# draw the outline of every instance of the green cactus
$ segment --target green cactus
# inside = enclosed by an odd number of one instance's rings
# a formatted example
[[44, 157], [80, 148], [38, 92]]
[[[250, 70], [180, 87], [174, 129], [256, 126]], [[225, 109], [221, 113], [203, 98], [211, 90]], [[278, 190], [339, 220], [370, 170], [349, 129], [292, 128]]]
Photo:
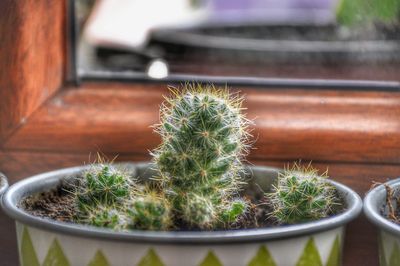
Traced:
[[75, 220], [80, 223], [86, 224], [98, 227], [104, 227], [116, 230], [123, 230], [127, 228], [127, 217], [124, 209], [125, 203], [138, 188], [133, 179], [126, 173], [116, 168], [99, 157], [98, 163], [91, 165], [89, 169], [85, 172], [73, 191], [76, 208], [76, 215]]
[[232, 222], [246, 210], [244, 202], [237, 202], [235, 209], [242, 211], [226, 220], [226, 207], [236, 197], [242, 183], [240, 175], [243, 169], [241, 161], [247, 152], [248, 127], [249, 121], [242, 115], [241, 98], [231, 95], [226, 89], [217, 89], [212, 86], [192, 85], [186, 85], [181, 91], [173, 90], [175, 97], [167, 98], [160, 111], [161, 123], [155, 128], [162, 138], [162, 144], [153, 152], [154, 160], [159, 170], [160, 180], [171, 203], [176, 217], [192, 227], [210, 228], [226, 221]]
[[92, 165], [83, 175], [83, 177], [75, 192], [76, 202], [80, 209], [85, 209], [87, 205], [96, 206], [94, 205], [101, 204], [109, 205], [120, 202], [129, 197], [133, 186], [131, 179], [129, 175], [117, 169], [110, 164], [101, 163]]
[[154, 191], [146, 189], [142, 195], [137, 196], [129, 201], [128, 205], [126, 210], [128, 218], [128, 224], [129, 228], [133, 229], [152, 230], [166, 230], [170, 228], [172, 223], [171, 219], [170, 210], [170, 206], [164, 195]]
[[337, 203], [335, 197], [335, 189], [326, 179], [326, 173], [320, 176], [317, 170], [310, 165], [306, 167], [302, 167], [296, 164], [290, 169], [285, 169], [278, 177], [277, 184], [273, 186], [273, 192], [267, 195], [271, 200], [273, 207], [272, 217], [275, 217], [280, 223], [287, 224], [292, 224], [315, 220], [326, 217], [331, 214], [333, 208]]
[[178, 200], [186, 200], [186, 203], [183, 203], [183, 211], [182, 215], [187, 223], [188, 223], [190, 227], [197, 226], [201, 228], [210, 228], [214, 225], [217, 218], [217, 213], [216, 208], [213, 203], [208, 197], [197, 195], [194, 193], [187, 193], [183, 198]]
[[232, 223], [234, 222], [246, 211], [248, 203], [246, 202], [242, 199], [237, 199], [233, 201], [228, 203], [228, 204], [222, 213], [221, 217], [223, 222], [228, 223]]
[[167, 99], [161, 110], [161, 122], [155, 129], [161, 135], [163, 143], [152, 153], [159, 173], [153, 183], [153, 189], [139, 186], [126, 174], [103, 162], [94, 165], [85, 173], [75, 192], [76, 204], [79, 210], [77, 220], [88, 224], [118, 229], [166, 230], [182, 224], [189, 228], [211, 229], [215, 227], [227, 227], [235, 222], [246, 212], [247, 203], [239, 197], [239, 189], [243, 183], [241, 176], [243, 169], [241, 161], [247, 153], [249, 133], [247, 129], [249, 122], [242, 114], [241, 98], [231, 94], [225, 89], [217, 89], [212, 86], [186, 85], [179, 91], [173, 89], [174, 97]]
[[[172, 90], [173, 97], [167, 98], [160, 111], [160, 122], [155, 129], [162, 139], [161, 145], [152, 152], [157, 173], [147, 185], [140, 184], [127, 174], [100, 159], [98, 164], [94, 164], [83, 175], [74, 192], [77, 209], [76, 220], [81, 223], [118, 230], [135, 229], [143, 230], [198, 229], [240, 228], [242, 220], [250, 206], [258, 206], [239, 196], [241, 186], [245, 184], [242, 178], [244, 171], [242, 161], [248, 151], [250, 134], [248, 128], [250, 121], [246, 119], [242, 113], [242, 98], [231, 94], [225, 89], [218, 89], [212, 86], [187, 85], [182, 88]], [[273, 192], [266, 194], [273, 208], [271, 215], [282, 224], [298, 223], [323, 218], [333, 213], [333, 207], [337, 204], [335, 188], [326, 179], [326, 175], [319, 176], [316, 170], [310, 166], [303, 168], [296, 164], [293, 168], [284, 170], [279, 176], [277, 182], [273, 187]]]
[[103, 227], [113, 229], [118, 231], [126, 229], [127, 223], [128, 218], [126, 217], [125, 212], [116, 207], [106, 206], [99, 204], [95, 206], [86, 205], [85, 210], [80, 212], [80, 214], [77, 219], [80, 223], [91, 225], [98, 227]]

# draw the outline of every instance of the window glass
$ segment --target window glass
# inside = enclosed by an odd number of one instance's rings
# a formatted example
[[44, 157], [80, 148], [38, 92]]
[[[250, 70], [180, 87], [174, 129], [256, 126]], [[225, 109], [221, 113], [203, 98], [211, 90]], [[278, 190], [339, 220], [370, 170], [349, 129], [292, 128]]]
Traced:
[[158, 0], [76, 0], [75, 5], [75, 18], [79, 29], [78, 48], [78, 71], [82, 76], [97, 73], [109, 73], [139, 74], [155, 79], [184, 74], [191, 75], [278, 78], [367, 80], [384, 81], [400, 81], [400, 0], [170, 0], [166, 1]]

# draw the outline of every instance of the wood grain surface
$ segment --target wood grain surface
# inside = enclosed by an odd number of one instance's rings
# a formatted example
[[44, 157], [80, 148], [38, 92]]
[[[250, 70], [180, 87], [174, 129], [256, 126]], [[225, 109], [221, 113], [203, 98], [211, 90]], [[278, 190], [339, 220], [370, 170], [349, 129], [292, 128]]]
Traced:
[[62, 85], [64, 73], [65, 41], [64, 35], [65, 13], [65, 1], [53, 1], [45, 0], [41, 1], [29, 0], [18, 1], [10, 0], [1, 0], [0, 5], [0, 92], [0, 144], [17, 128], [25, 123], [29, 115], [33, 112], [51, 95]]
[[[339, 162], [400, 163], [400, 93], [386, 92], [349, 92], [306, 90], [260, 90], [240, 88], [244, 96], [247, 116], [255, 121], [253, 133], [257, 140], [249, 158], [254, 159], [280, 159], [293, 160], [297, 159]], [[113, 83], [87, 83], [76, 89], [65, 90], [35, 112], [26, 124], [5, 143], [5, 149], [22, 150], [61, 151], [71, 152], [94, 151], [145, 154], [159, 143], [159, 137], [152, 132], [151, 125], [158, 122], [158, 110], [164, 94], [168, 94], [166, 85], [153, 85]]]

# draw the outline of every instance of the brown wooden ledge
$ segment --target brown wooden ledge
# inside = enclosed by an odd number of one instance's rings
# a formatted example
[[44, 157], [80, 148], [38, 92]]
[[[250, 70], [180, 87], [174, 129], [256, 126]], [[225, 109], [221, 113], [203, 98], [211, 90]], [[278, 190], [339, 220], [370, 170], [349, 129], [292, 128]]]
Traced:
[[[249, 118], [255, 118], [254, 134], [257, 140], [249, 158], [258, 160], [277, 159], [294, 160], [298, 159], [328, 162], [359, 162], [395, 164], [400, 162], [400, 93], [386, 92], [351, 92], [272, 89], [262, 90], [240, 88], [244, 95]], [[159, 143], [158, 136], [152, 132], [151, 126], [158, 121], [158, 109], [164, 95], [168, 93], [165, 85], [153, 85], [110, 83], [85, 83], [79, 89], [73, 88], [62, 91], [33, 114], [23, 127], [14, 134], [4, 145], [4, 149], [40, 151], [91, 152], [100, 151], [106, 153], [114, 152], [144, 155]]]

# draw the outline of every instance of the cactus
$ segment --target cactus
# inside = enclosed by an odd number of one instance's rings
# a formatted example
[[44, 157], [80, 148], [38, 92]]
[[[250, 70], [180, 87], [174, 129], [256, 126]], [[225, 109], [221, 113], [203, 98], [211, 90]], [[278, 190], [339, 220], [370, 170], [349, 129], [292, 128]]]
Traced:
[[127, 217], [125, 216], [124, 212], [120, 210], [114, 206], [106, 206], [99, 204], [95, 206], [85, 205], [85, 209], [81, 210], [80, 214], [77, 219], [80, 223], [91, 225], [98, 227], [103, 227], [112, 229], [117, 230], [122, 230], [126, 228], [127, 221]]
[[101, 163], [92, 165], [83, 175], [83, 177], [75, 192], [76, 205], [81, 209], [85, 209], [87, 205], [93, 206], [99, 204], [110, 205], [119, 202], [121, 202], [129, 196], [133, 188], [133, 184], [129, 175], [117, 169], [110, 164]]
[[[174, 96], [166, 99], [160, 110], [160, 121], [155, 130], [162, 137], [162, 143], [152, 153], [157, 173], [147, 185], [141, 185], [124, 172], [101, 160], [84, 173], [74, 192], [77, 209], [76, 221], [83, 223], [117, 230], [136, 229], [142, 230], [197, 229], [239, 228], [248, 209], [252, 209], [248, 215], [257, 215], [253, 207], [258, 205], [250, 203], [239, 195], [241, 187], [245, 183], [242, 179], [243, 169], [242, 162], [249, 149], [248, 139], [250, 135], [248, 128], [249, 122], [242, 113], [241, 98], [231, 94], [225, 89], [217, 89], [212, 86], [186, 85], [180, 90], [172, 90]], [[277, 182], [273, 187], [273, 192], [266, 194], [273, 209], [271, 216], [281, 223], [290, 224], [319, 219], [332, 214], [333, 207], [337, 204], [335, 188], [326, 181], [326, 174], [319, 176], [316, 170], [310, 166], [302, 168], [297, 163], [293, 167], [280, 173]]]
[[228, 203], [228, 204], [222, 213], [221, 217], [223, 222], [228, 223], [233, 223], [246, 211], [248, 203], [242, 199], [237, 199], [233, 201]]
[[315, 220], [326, 217], [331, 214], [333, 207], [337, 204], [335, 194], [335, 189], [331, 184], [327, 182], [327, 176], [325, 172], [323, 175], [318, 175], [318, 171], [310, 165], [304, 167], [294, 164], [293, 168], [288, 168], [278, 175], [277, 184], [273, 186], [273, 192], [267, 195], [271, 200], [273, 208], [272, 217], [275, 217], [280, 223], [287, 224], [292, 224]]
[[241, 210], [241, 212], [226, 219], [227, 206], [235, 198], [242, 184], [240, 174], [243, 169], [241, 161], [246, 154], [248, 146], [247, 141], [249, 134], [247, 129], [249, 122], [241, 113], [242, 109], [241, 105], [242, 99], [229, 93], [224, 89], [217, 89], [212, 86], [192, 85], [186, 85], [181, 92], [173, 89], [174, 97], [166, 98], [166, 102], [162, 105], [160, 113], [161, 120], [155, 131], [162, 136], [162, 144], [153, 152], [154, 160], [159, 171], [159, 179], [173, 208], [176, 219], [183, 221], [191, 227], [211, 228], [224, 222], [232, 222], [245, 211], [246, 207], [244, 201], [236, 202], [235, 210]]
[[166, 230], [170, 228], [172, 223], [171, 219], [170, 210], [170, 206], [164, 195], [158, 192], [145, 189], [145, 192], [141, 195], [134, 198], [129, 201], [126, 211], [128, 219], [128, 227], [132, 229], [153, 230]]
[[193, 227], [197, 226], [201, 228], [211, 228], [215, 222], [217, 218], [217, 212], [216, 208], [211, 200], [207, 197], [201, 196], [191, 192], [178, 200], [187, 200], [183, 204], [183, 209], [182, 216], [185, 220], [188, 223], [189, 227]]
[[242, 109], [241, 105], [242, 99], [229, 93], [226, 89], [217, 89], [212, 86], [185, 85], [180, 92], [172, 90], [175, 96], [166, 100], [161, 109], [161, 122], [155, 129], [161, 135], [163, 143], [152, 153], [158, 170], [158, 175], [153, 183], [153, 188], [141, 187], [127, 175], [100, 159], [100, 163], [92, 166], [83, 176], [75, 191], [75, 201], [78, 208], [77, 220], [84, 223], [118, 229], [166, 230], [178, 225], [192, 228], [211, 229], [215, 227], [226, 227], [234, 223], [247, 210], [247, 204], [238, 194], [242, 184], [241, 175], [243, 169], [241, 161], [247, 153], [248, 146], [247, 141], [249, 134], [247, 129], [249, 122], [241, 113]]
[[116, 230], [122, 230], [126, 228], [127, 221], [124, 209], [125, 201], [129, 199], [132, 192], [136, 191], [137, 187], [130, 176], [126, 173], [116, 168], [99, 157], [98, 164], [93, 164], [88, 170], [84, 172], [82, 178], [80, 179], [73, 192], [75, 205], [77, 210], [75, 220], [80, 223], [87, 224], [99, 227], [104, 227]]

